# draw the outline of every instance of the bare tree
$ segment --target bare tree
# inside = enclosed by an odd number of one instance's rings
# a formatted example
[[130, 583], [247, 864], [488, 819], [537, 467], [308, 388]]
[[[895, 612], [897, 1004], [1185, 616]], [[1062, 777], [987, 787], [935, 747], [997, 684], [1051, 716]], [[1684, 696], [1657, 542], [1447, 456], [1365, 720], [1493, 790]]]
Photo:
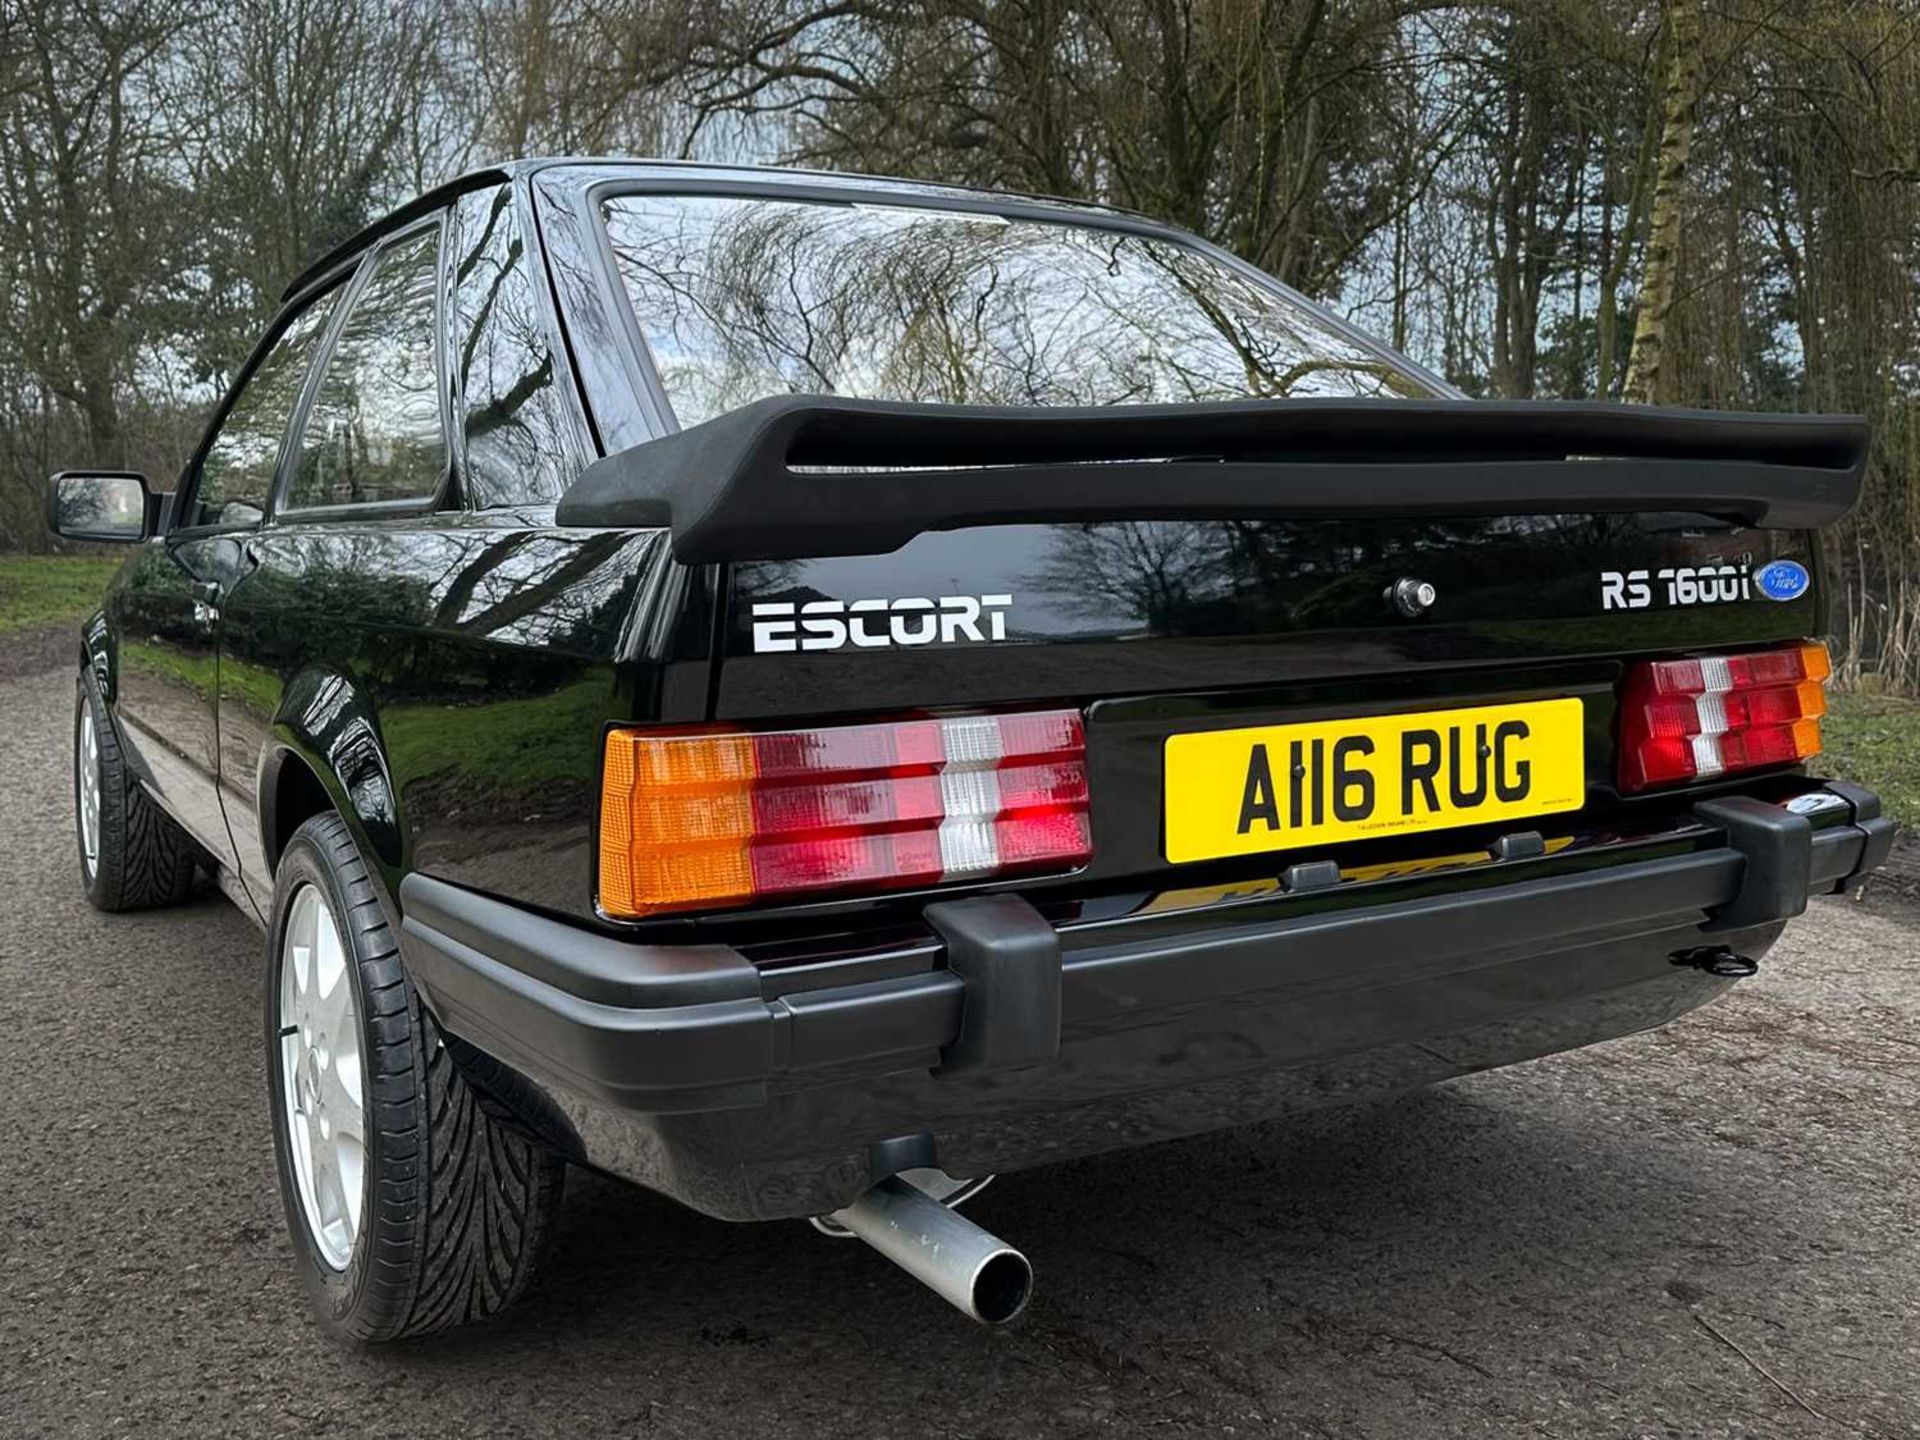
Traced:
[[200, 21], [191, 60], [181, 70], [175, 103], [177, 151], [191, 179], [202, 221], [197, 257], [205, 280], [194, 352], [205, 374], [223, 379], [243, 357], [290, 279], [383, 208], [403, 198], [402, 165], [418, 127], [431, 115], [441, 9], [435, 0], [243, 0]]
[[1681, 236], [1686, 217], [1688, 169], [1704, 71], [1705, 21], [1703, 0], [1667, 0], [1666, 12], [1668, 65], [1664, 92], [1663, 119], [1640, 304], [1625, 389], [1626, 400], [1650, 404], [1658, 397], [1668, 320], [1674, 304], [1680, 263]]
[[7, 109], [0, 116], [0, 273], [11, 298], [0, 314], [5, 340], [52, 396], [76, 407], [84, 420], [88, 452], [97, 464], [123, 460], [122, 410], [150, 303], [177, 268], [177, 209], [164, 162], [168, 137], [157, 82], [186, 21], [182, 10], [162, 0], [113, 7], [55, 0], [10, 16], [4, 81]]

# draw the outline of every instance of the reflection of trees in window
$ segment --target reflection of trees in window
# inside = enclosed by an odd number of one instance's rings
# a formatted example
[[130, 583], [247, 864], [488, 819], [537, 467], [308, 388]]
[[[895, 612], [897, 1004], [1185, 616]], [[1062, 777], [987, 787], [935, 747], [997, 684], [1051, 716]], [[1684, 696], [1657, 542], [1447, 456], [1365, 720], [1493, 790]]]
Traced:
[[553, 503], [565, 488], [571, 444], [552, 355], [542, 330], [509, 188], [501, 187], [464, 196], [455, 208], [458, 259], [454, 279], [453, 362], [464, 401], [465, 481], [470, 502], [477, 507]]
[[138, 480], [123, 476], [79, 474], [58, 478], [53, 493], [55, 529], [64, 534], [138, 536], [145, 526], [145, 490]]
[[1425, 388], [1292, 301], [1184, 246], [1128, 233], [939, 211], [714, 197], [628, 196], [608, 203], [607, 221], [619, 269], [680, 421], [687, 425], [772, 393], [809, 392], [953, 403], [1085, 405], [1199, 401], [1254, 396], [1420, 394]]
[[1225, 571], [1226, 556], [1220, 526], [1178, 522], [1126, 522], [1055, 527], [1049, 554], [1034, 574], [1024, 579], [1025, 587], [1049, 593], [1066, 611], [1086, 617], [1124, 616], [1157, 633], [1183, 633], [1191, 628], [1187, 618], [1197, 606], [1211, 605], [1230, 590], [1234, 579]]
[[[1244, 633], [1251, 628], [1288, 628], [1391, 621], [1379, 597], [1412, 564], [1457, 601], [1469, 589], [1496, 614], [1513, 613], [1509, 592], [1537, 599], [1556, 586], [1584, 587], [1596, 556], [1622, 532], [1610, 517], [1502, 516], [1489, 518], [1252, 520], [1177, 522], [1130, 521], [1055, 526], [1044, 558], [1020, 582], [1023, 590], [1045, 593], [1063, 611], [1090, 619], [1127, 621], [1164, 636]], [[1583, 563], [1569, 567], [1565, 551], [1577, 551]]]
[[210, 524], [240, 517], [242, 509], [256, 519], [263, 509], [283, 439], [318, 340], [332, 311], [334, 292], [328, 292], [295, 315], [245, 383], [202, 460], [197, 493], [195, 523]]
[[446, 467], [434, 349], [437, 231], [430, 229], [382, 249], [342, 328], [317, 388], [302, 437], [297, 468], [288, 495], [291, 506], [306, 507], [427, 498], [437, 490]]

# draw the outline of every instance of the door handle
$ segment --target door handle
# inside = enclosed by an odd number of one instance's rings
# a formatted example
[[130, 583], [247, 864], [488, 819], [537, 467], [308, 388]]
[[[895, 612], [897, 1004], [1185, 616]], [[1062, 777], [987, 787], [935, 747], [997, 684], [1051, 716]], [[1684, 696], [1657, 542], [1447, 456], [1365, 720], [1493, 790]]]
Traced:
[[223, 594], [222, 588], [218, 582], [213, 580], [198, 580], [193, 582], [191, 589], [192, 597], [198, 602], [209, 605], [217, 605]]

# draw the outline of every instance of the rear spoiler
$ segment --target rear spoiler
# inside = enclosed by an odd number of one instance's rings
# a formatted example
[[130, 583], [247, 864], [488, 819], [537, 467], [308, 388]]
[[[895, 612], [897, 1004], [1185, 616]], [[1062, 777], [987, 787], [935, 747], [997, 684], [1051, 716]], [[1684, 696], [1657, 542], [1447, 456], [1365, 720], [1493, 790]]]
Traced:
[[585, 527], [667, 527], [675, 557], [688, 563], [887, 553], [926, 531], [1032, 523], [1397, 516], [1424, 517], [1655, 511], [1698, 513], [1738, 525], [1785, 529], [1820, 528], [1845, 515], [1858, 497], [1868, 444], [1868, 424], [1859, 418], [1736, 414], [1587, 403], [1335, 399], [1084, 408], [953, 407], [780, 395], [604, 458], [587, 468], [558, 504], [557, 523]]

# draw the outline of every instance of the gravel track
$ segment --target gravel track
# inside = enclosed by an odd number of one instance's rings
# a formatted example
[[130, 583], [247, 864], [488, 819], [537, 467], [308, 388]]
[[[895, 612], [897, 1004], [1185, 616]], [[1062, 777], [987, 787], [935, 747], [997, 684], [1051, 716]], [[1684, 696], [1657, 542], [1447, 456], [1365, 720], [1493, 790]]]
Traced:
[[1912, 1436], [1920, 1433], [1920, 926], [1898, 902], [1822, 901], [1729, 998], [1664, 1030], [1383, 1103], [1002, 1178], [973, 1213], [1031, 1255], [1039, 1283], [1030, 1317], [1007, 1333], [975, 1330], [863, 1247], [821, 1239], [801, 1224], [729, 1227], [612, 1183], [575, 1174], [552, 1263], [523, 1304], [494, 1326], [375, 1352], [331, 1344], [307, 1320], [274, 1190], [259, 1029], [262, 942], [256, 929], [216, 895], [171, 912], [109, 918], [81, 901], [68, 808], [69, 678], [28, 664], [0, 665], [0, 1376], [0, 1435], [321, 1435], [1006, 1436], [1155, 1432], [1321, 1436]]

